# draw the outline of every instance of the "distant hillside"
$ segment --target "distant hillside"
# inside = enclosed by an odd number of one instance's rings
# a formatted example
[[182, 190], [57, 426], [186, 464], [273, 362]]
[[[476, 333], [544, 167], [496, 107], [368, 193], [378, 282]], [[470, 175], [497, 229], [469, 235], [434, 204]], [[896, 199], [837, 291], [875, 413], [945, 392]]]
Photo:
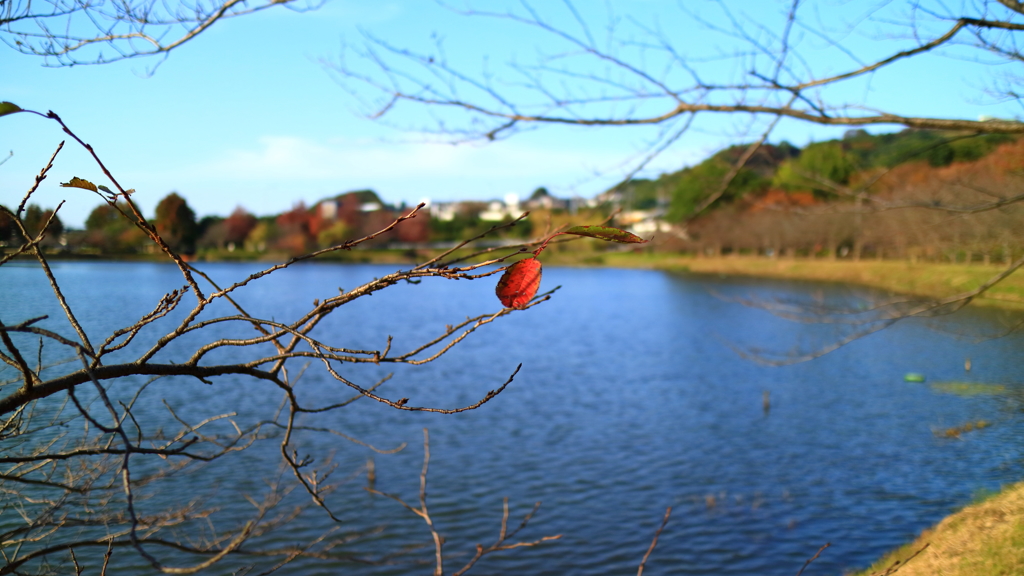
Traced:
[[[801, 150], [787, 142], [763, 145], [739, 172], [720, 200], [709, 211], [719, 209], [743, 198], [775, 192], [796, 193], [812, 192], [820, 199], [827, 200], [835, 196], [830, 189], [815, 178], [845, 185], [864, 178], [864, 174], [916, 162], [937, 168], [957, 163], [977, 161], [991, 153], [1001, 144], [1014, 141], [1013, 136], [1001, 135], [976, 136], [943, 132], [908, 129], [897, 133], [872, 135], [863, 130], [849, 130], [842, 139], [813, 143]], [[636, 179], [608, 191], [618, 195], [621, 204], [628, 209], [644, 210], [658, 207], [666, 209], [666, 219], [677, 222], [690, 218], [701, 201], [714, 191], [749, 144], [741, 144], [719, 151], [699, 164], [676, 172], [661, 175], [656, 179]]]
[[[693, 207], [706, 195], [706, 191], [715, 188], [748, 145], [737, 145], [718, 152], [698, 165], [675, 172], [661, 175], [656, 180], [644, 179], [634, 179], [609, 191], [620, 195], [623, 206], [628, 209], [645, 210], [657, 207], [670, 208], [670, 220], [680, 220], [691, 212]], [[766, 189], [781, 162], [799, 155], [800, 150], [784, 142], [778, 145], [764, 145], [759, 148], [736, 177], [723, 198], [725, 202], [741, 197], [750, 192]]]

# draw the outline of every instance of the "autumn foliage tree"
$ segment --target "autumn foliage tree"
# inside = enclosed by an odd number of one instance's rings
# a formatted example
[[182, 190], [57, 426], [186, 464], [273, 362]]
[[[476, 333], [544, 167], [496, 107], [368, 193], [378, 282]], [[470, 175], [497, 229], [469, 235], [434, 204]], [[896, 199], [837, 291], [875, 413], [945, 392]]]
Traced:
[[250, 233], [257, 223], [256, 217], [240, 206], [234, 210], [224, 222], [226, 229], [226, 242], [240, 246], [244, 243]]
[[275, 242], [275, 247], [291, 254], [300, 254], [312, 249], [314, 239], [311, 233], [311, 225], [315, 217], [303, 202], [299, 202], [290, 210], [282, 213], [276, 219], [277, 232], [278, 236]]

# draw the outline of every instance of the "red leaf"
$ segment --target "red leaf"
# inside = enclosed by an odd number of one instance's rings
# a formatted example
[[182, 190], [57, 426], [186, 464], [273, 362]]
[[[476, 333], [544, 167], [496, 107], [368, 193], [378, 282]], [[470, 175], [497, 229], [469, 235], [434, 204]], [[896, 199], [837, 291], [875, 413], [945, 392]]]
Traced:
[[499, 281], [496, 288], [496, 294], [503, 305], [509, 308], [523, 308], [535, 295], [539, 287], [541, 279], [541, 263], [535, 258], [528, 258], [519, 261], [508, 268]]
[[649, 240], [645, 240], [629, 232], [617, 228], [600, 226], [575, 226], [566, 230], [561, 234], [569, 234], [596, 238], [604, 240], [622, 243], [645, 243]]

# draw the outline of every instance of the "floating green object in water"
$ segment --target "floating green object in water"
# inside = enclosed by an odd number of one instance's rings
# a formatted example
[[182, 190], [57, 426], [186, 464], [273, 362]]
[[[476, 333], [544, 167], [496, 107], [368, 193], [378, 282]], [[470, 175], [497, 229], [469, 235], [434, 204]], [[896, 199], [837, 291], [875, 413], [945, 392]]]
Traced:
[[913, 382], [917, 383], [924, 382], [926, 378], [923, 374], [917, 373], [907, 373], [903, 379], [907, 382]]

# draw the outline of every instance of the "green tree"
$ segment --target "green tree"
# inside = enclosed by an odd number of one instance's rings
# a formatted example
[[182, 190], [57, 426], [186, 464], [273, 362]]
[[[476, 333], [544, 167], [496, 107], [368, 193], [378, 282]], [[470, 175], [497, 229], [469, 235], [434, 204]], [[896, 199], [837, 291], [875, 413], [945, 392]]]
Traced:
[[91, 211], [85, 223], [86, 230], [85, 239], [85, 244], [106, 254], [117, 254], [138, 252], [144, 246], [146, 238], [144, 233], [135, 226], [131, 211], [124, 202], [119, 202], [116, 208], [112, 205], [105, 203], [99, 205]]
[[1013, 140], [1009, 135], [996, 134], [994, 135], [987, 135], [966, 139], [953, 141], [933, 149], [927, 153], [927, 160], [931, 166], [946, 166], [955, 162], [970, 162], [975, 161], [987, 155], [1001, 144]]
[[[693, 215], [696, 208], [723, 183], [723, 179], [729, 172], [731, 167], [719, 154], [710, 159], [682, 172], [673, 189], [671, 202], [667, 218], [672, 221], [680, 221]], [[727, 186], [720, 201], [729, 202], [742, 197], [751, 191], [763, 189], [768, 186], [768, 181], [749, 169], [741, 168]]]
[[91, 211], [85, 222], [85, 227], [87, 231], [101, 231], [116, 225], [122, 225], [123, 219], [114, 207], [105, 203], [99, 205]]
[[173, 191], [162, 199], [156, 207], [155, 224], [158, 232], [171, 248], [179, 252], [190, 254], [194, 252], [199, 230], [194, 212], [188, 205], [184, 198]]
[[43, 211], [37, 204], [29, 204], [22, 219], [27, 233], [31, 236], [36, 236], [40, 231], [45, 221], [43, 215]]
[[809, 189], [821, 193], [831, 192], [831, 188], [828, 183], [848, 184], [857, 167], [853, 158], [845, 152], [841, 143], [835, 141], [812, 144], [806, 147], [798, 157], [787, 161], [781, 165], [772, 182], [773, 186], [789, 190]]
[[30, 236], [34, 237], [40, 233], [52, 215], [53, 217], [46, 232], [49, 238], [54, 239], [58, 237], [63, 233], [64, 229], [63, 225], [58, 216], [54, 216], [54, 211], [51, 209], [43, 209], [39, 206], [35, 204], [29, 204], [22, 219], [27, 232]]
[[273, 216], [259, 219], [248, 235], [244, 244], [246, 250], [253, 252], [265, 252], [270, 245], [277, 239], [279, 232]]

